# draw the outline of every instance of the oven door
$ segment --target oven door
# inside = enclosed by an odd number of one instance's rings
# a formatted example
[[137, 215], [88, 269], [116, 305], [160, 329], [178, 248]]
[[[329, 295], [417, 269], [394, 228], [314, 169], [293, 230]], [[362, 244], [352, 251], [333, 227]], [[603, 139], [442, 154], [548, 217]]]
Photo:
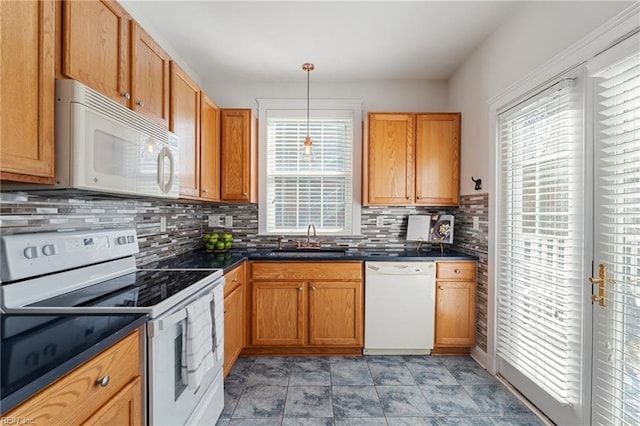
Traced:
[[[218, 355], [223, 354], [223, 301], [214, 296], [214, 287], [220, 279], [165, 314], [159, 316], [148, 323], [149, 355], [148, 364], [149, 390], [149, 417], [151, 425], [184, 425], [193, 418], [194, 414], [203, 410], [200, 405], [210, 400], [211, 390], [215, 382], [221, 382], [223, 357]], [[205, 375], [199, 387], [193, 391], [182, 381], [182, 354], [183, 334], [186, 330], [186, 306], [200, 297], [205, 297], [211, 300], [212, 317], [217, 338], [212, 336], [214, 347], [214, 365]], [[223, 398], [220, 388], [219, 399]], [[202, 399], [206, 393], [207, 398]]]

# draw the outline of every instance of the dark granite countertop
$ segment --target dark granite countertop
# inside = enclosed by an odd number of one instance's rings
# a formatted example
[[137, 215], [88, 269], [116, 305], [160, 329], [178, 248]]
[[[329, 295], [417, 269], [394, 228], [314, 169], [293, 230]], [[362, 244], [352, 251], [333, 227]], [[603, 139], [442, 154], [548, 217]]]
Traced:
[[272, 254], [274, 248], [253, 250], [233, 250], [221, 253], [210, 253], [203, 250], [196, 250], [182, 254], [157, 262], [140, 266], [140, 268], [167, 269], [223, 269], [225, 273], [236, 267], [245, 260], [293, 261], [348, 261], [352, 260], [365, 261], [444, 261], [467, 260], [479, 260], [475, 256], [449, 250], [442, 252], [438, 250], [417, 252], [417, 250], [393, 251], [369, 250], [357, 250], [349, 249], [343, 254], [335, 254], [315, 256], [311, 252], [303, 257], [296, 253], [279, 252], [277, 256]]
[[0, 400], [1, 414], [5, 413], [86, 361], [98, 354], [146, 322], [149, 317], [145, 314], [72, 314], [66, 315], [2, 314], [0, 321], [1, 340], [0, 371], [1, 393]]

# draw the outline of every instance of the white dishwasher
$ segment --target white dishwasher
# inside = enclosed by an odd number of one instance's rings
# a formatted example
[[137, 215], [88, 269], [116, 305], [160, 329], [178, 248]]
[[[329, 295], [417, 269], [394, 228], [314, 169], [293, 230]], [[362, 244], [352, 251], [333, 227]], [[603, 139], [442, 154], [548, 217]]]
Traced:
[[365, 303], [364, 354], [398, 355], [429, 354], [434, 343], [435, 297], [435, 261], [418, 261], [416, 262], [365, 262]]

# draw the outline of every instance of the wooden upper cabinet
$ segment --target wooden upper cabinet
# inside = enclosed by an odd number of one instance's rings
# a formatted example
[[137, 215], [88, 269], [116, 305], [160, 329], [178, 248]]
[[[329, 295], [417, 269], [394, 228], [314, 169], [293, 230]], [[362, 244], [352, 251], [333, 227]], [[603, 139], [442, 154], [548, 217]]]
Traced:
[[367, 155], [368, 163], [365, 171], [367, 186], [368, 204], [385, 205], [404, 205], [412, 203], [414, 194], [414, 114], [376, 113], [370, 113], [368, 117], [369, 127], [369, 137], [367, 149]]
[[251, 109], [222, 109], [221, 114], [221, 190], [220, 198], [224, 201], [247, 202], [257, 202], [257, 142], [254, 133], [255, 126], [253, 121]]
[[173, 60], [170, 65], [171, 71], [170, 85], [171, 89], [170, 117], [169, 130], [179, 137], [179, 195], [189, 198], [198, 198], [200, 194], [200, 88]]
[[458, 205], [459, 201], [460, 113], [369, 113], [368, 144], [365, 145], [364, 194], [363, 205], [408, 205], [453, 206]]
[[0, 179], [25, 182], [54, 183], [54, 50], [55, 12], [53, 0], [36, 2], [18, 1], [0, 1], [0, 39], [3, 47], [0, 52]]
[[201, 138], [200, 159], [200, 198], [210, 201], [220, 201], [220, 109], [203, 93], [201, 93], [201, 121], [200, 134]]
[[416, 203], [433, 206], [442, 206], [459, 205], [459, 183], [460, 173], [459, 169], [460, 147], [460, 113], [434, 113], [432, 114], [417, 114], [416, 119], [417, 124], [416, 141]]
[[130, 108], [130, 93], [129, 22], [130, 18], [124, 9], [115, 1], [99, 0], [90, 1], [63, 1], [63, 70], [64, 75], [79, 81], [99, 92]]
[[169, 119], [169, 56], [135, 21], [131, 21], [131, 39], [132, 55], [131, 78], [131, 108], [138, 113], [142, 114], [166, 127]]

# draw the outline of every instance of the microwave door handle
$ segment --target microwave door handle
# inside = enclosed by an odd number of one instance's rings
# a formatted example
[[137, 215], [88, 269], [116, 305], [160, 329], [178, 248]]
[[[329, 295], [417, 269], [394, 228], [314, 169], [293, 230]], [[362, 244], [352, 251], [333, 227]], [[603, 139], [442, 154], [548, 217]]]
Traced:
[[[164, 148], [165, 158], [169, 159], [169, 180], [164, 182], [164, 193], [168, 193], [172, 188], [174, 183], [175, 163], [175, 158], [171, 150], [166, 147]], [[163, 163], [164, 165], [164, 160]]]
[[164, 152], [166, 148], [162, 148], [158, 154], [157, 159], [157, 183], [161, 190], [162, 191], [163, 190], [164, 172], [163, 161], [164, 163]]

